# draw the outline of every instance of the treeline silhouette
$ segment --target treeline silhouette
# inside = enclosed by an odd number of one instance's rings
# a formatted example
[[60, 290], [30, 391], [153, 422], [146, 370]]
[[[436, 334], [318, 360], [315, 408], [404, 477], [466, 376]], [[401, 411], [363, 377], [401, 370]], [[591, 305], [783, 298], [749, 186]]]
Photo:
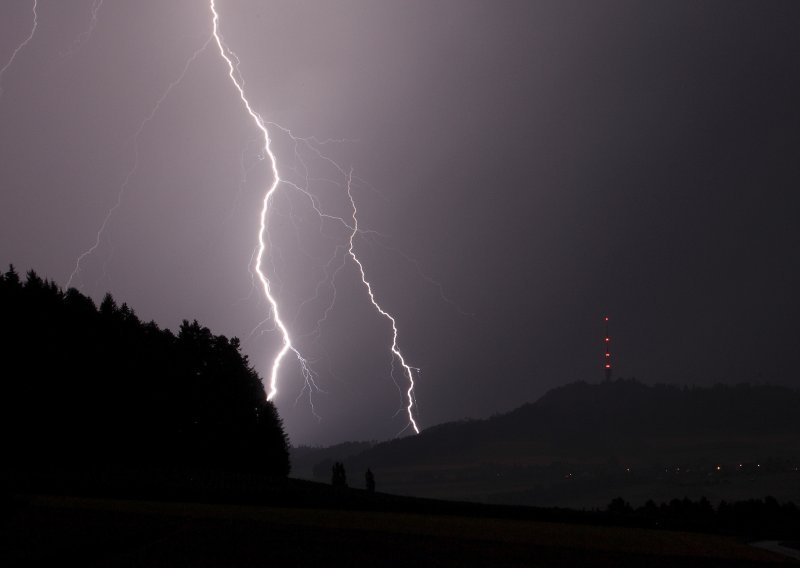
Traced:
[[800, 530], [800, 509], [792, 502], [780, 503], [774, 498], [769, 496], [764, 499], [753, 499], [731, 502], [721, 501], [715, 508], [705, 496], [696, 501], [686, 498], [673, 500], [657, 505], [652, 499], [636, 509], [620, 497], [616, 498], [610, 502], [606, 510], [610, 521], [671, 529], [730, 534], [755, 538], [795, 538]]
[[118, 305], [109, 293], [99, 305], [72, 287], [66, 291], [30, 271], [23, 282], [12, 266], [0, 279], [0, 364], [2, 368], [2, 455], [7, 468], [32, 469], [102, 466], [146, 468], [187, 468], [261, 474], [285, 479], [290, 469], [287, 438], [275, 407], [267, 400], [261, 381], [241, 351], [238, 339], [215, 334], [195, 321], [182, 323], [177, 335], [151, 322], [142, 322], [126, 304]]

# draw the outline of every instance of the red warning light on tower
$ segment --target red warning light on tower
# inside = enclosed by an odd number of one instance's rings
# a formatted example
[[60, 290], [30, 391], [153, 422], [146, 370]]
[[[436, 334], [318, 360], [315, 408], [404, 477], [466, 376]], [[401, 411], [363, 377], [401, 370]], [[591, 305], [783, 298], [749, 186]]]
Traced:
[[609, 316], [604, 316], [605, 330], [605, 335], [604, 340], [605, 350], [604, 365], [605, 381], [611, 381], [612, 369], [610, 347], [609, 320]]

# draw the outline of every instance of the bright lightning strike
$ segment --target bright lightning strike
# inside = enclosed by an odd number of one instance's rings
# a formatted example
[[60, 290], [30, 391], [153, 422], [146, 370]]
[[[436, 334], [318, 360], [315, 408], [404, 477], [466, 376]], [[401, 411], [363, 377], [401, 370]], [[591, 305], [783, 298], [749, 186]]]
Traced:
[[398, 347], [398, 331], [395, 318], [389, 313], [383, 309], [376, 299], [370, 282], [366, 279], [365, 269], [354, 251], [354, 239], [358, 232], [358, 225], [357, 208], [352, 193], [352, 170], [347, 176], [347, 193], [352, 209], [353, 225], [349, 240], [349, 247], [348, 252], [358, 267], [362, 282], [366, 288], [371, 301], [376, 310], [390, 322], [393, 334], [391, 349], [392, 356], [397, 358], [403, 368], [409, 384], [407, 392], [408, 404], [406, 408], [410, 424], [416, 433], [420, 432], [413, 415], [414, 405], [414, 390], [415, 386], [414, 377], [414, 368], [408, 365]]
[[79, 255], [67, 282], [67, 289], [71, 286], [73, 281], [80, 272], [82, 263], [85, 258], [93, 254], [99, 247], [104, 233], [111, 218], [121, 205], [125, 192], [138, 168], [140, 156], [139, 151], [139, 138], [147, 124], [151, 122], [164, 102], [175, 87], [180, 84], [187, 73], [191, 65], [213, 40], [210, 36], [203, 45], [190, 56], [177, 78], [170, 83], [156, 102], [148, 115], [140, 124], [133, 137], [134, 157], [133, 165], [128, 171], [118, 192], [116, 202], [108, 211], [96, 235], [95, 241], [92, 246]]
[[219, 49], [220, 54], [229, 68], [228, 76], [236, 89], [246, 110], [263, 136], [265, 155], [269, 158], [272, 176], [272, 182], [265, 194], [260, 214], [260, 223], [258, 235], [258, 250], [254, 267], [270, 306], [274, 322], [282, 337], [282, 347], [273, 360], [269, 380], [268, 400], [272, 400], [277, 393], [277, 380], [281, 362], [290, 351], [296, 356], [307, 388], [317, 388], [314, 378], [314, 374], [307, 361], [293, 345], [287, 328], [281, 318], [277, 302], [272, 294], [270, 282], [261, 267], [267, 248], [265, 237], [270, 203], [281, 181], [276, 158], [271, 148], [271, 139], [263, 119], [252, 107], [244, 92], [242, 84], [237, 78], [237, 66], [232, 59], [237, 59], [235, 54], [225, 46], [219, 31], [219, 15], [216, 9], [215, 0], [210, 0], [209, 7], [212, 14], [213, 28], [213, 37]]
[[34, 0], [32, 8], [33, 18], [33, 22], [31, 30], [27, 38], [16, 47], [7, 63], [0, 70], [0, 96], [1, 98], [3, 93], [2, 84], [2, 77], [6, 70], [11, 66], [19, 52], [33, 39], [38, 26], [38, 0]]
[[[313, 416], [321, 420], [314, 407], [312, 393], [325, 393], [316, 382], [317, 375], [311, 368], [308, 361], [293, 344], [287, 327], [282, 318], [274, 292], [275, 283], [265, 274], [264, 265], [271, 265], [274, 255], [279, 252], [271, 243], [267, 225], [272, 203], [277, 190], [282, 184], [304, 196], [321, 221], [331, 221], [345, 228], [349, 233], [348, 245], [338, 245], [333, 256], [324, 268], [325, 278], [318, 284], [315, 298], [302, 303], [297, 313], [308, 303], [319, 299], [321, 288], [328, 282], [332, 290], [332, 299], [310, 335], [318, 335], [336, 300], [336, 275], [345, 267], [347, 255], [354, 260], [373, 306], [392, 326], [391, 359], [391, 376], [401, 397], [401, 403], [398, 413], [405, 409], [408, 415], [408, 425], [418, 434], [420, 430], [414, 417], [416, 410], [414, 374], [419, 371], [407, 363], [398, 346], [398, 331], [395, 318], [378, 303], [363, 265], [355, 252], [355, 239], [358, 234], [374, 237], [383, 237], [380, 233], [359, 227], [357, 210], [352, 190], [354, 180], [352, 170], [348, 173], [332, 159], [322, 153], [318, 146], [344, 140], [319, 140], [313, 137], [305, 138], [296, 136], [288, 129], [275, 123], [267, 122], [254, 110], [245, 93], [239, 69], [239, 57], [225, 44], [219, 29], [220, 19], [215, 0], [209, 0], [209, 7], [212, 17], [212, 34], [204, 44], [192, 54], [177, 77], [166, 88], [133, 135], [133, 163], [120, 186], [115, 204], [109, 209], [96, 235], [94, 244], [79, 256], [67, 283], [68, 288], [80, 273], [83, 261], [99, 248], [109, 222], [122, 203], [124, 195], [139, 166], [139, 138], [174, 88], [180, 84], [192, 64], [213, 40], [216, 44], [220, 54], [228, 67], [228, 77], [237, 91], [242, 104], [261, 134], [260, 155], [270, 163], [272, 181], [265, 193], [260, 211], [257, 244], [249, 265], [254, 282], [259, 281], [270, 306], [271, 331], [280, 331], [282, 346], [273, 359], [269, 377], [267, 399], [271, 400], [276, 396], [278, 388], [278, 376], [282, 363], [290, 351], [294, 354], [299, 364], [304, 384], [294, 404], [307, 394]], [[310, 179], [308, 170], [299, 152], [301, 146], [323, 161], [334, 167], [347, 183], [341, 183], [330, 180], [318, 180], [334, 184], [346, 190], [352, 213], [352, 220], [325, 212], [319, 200], [309, 189]], [[292, 139], [295, 146], [295, 158], [300, 167], [298, 172], [304, 179], [304, 185], [280, 177], [276, 155], [272, 150], [270, 132], [272, 127]], [[78, 45], [87, 39], [97, 22], [97, 14], [104, 0], [93, 0], [90, 30], [79, 38]], [[0, 74], [10, 66], [17, 54], [33, 37], [37, 24], [37, 4], [34, 0], [34, 26], [28, 39], [18, 46]], [[395, 362], [402, 366], [408, 385], [405, 396], [395, 377]], [[251, 334], [264, 327], [265, 319]], [[319, 232], [324, 236], [322, 223]], [[247, 174], [243, 164], [243, 178]]]
[[[314, 380], [314, 372], [308, 367], [308, 362], [293, 345], [287, 328], [280, 316], [278, 304], [272, 293], [270, 280], [261, 268], [267, 251], [267, 221], [273, 196], [282, 183], [304, 195], [320, 219], [327, 219], [341, 224], [350, 231], [347, 252], [359, 269], [361, 280], [366, 288], [373, 306], [391, 325], [393, 334], [390, 348], [393, 368], [395, 359], [400, 363], [408, 380], [407, 403], [408, 424], [418, 434], [420, 430], [414, 418], [415, 405], [414, 390], [414, 369], [406, 361], [398, 346], [398, 331], [395, 318], [378, 303], [362, 263], [356, 254], [354, 239], [361, 232], [368, 232], [359, 228], [356, 205], [352, 192], [352, 170], [348, 173], [332, 160], [321, 153], [314, 145], [322, 143], [316, 139], [296, 137], [289, 129], [271, 122], [267, 124], [260, 114], [255, 111], [246, 96], [238, 68], [238, 58], [223, 42], [219, 29], [219, 17], [214, 0], [210, 0], [209, 5], [213, 21], [213, 36], [219, 49], [220, 54], [227, 64], [229, 78], [238, 92], [240, 100], [256, 126], [262, 134], [264, 145], [263, 150], [270, 162], [272, 181], [265, 194], [261, 208], [258, 235], [258, 247], [254, 267], [270, 306], [275, 326], [280, 332], [283, 344], [273, 361], [270, 374], [268, 400], [272, 399], [277, 393], [278, 372], [282, 361], [290, 351], [297, 357], [305, 382], [296, 402], [307, 392], [313, 415], [320, 419], [314, 409], [311, 395], [312, 391], [322, 392]], [[308, 189], [308, 171], [304, 166], [306, 182], [305, 187], [281, 178], [278, 168], [277, 159], [271, 148], [271, 140], [267, 125], [276, 128], [290, 137], [295, 142], [295, 157], [302, 163], [297, 150], [298, 145], [304, 145], [320, 159], [332, 165], [346, 180], [346, 190], [352, 211], [352, 225], [347, 219], [324, 212], [315, 196]], [[344, 264], [344, 255], [342, 262], [329, 276], [332, 286], [336, 275]], [[327, 316], [334, 303], [331, 303], [317, 324], [316, 331]], [[336, 258], [335, 254], [326, 268], [326, 273]], [[321, 290], [318, 284], [317, 297]], [[334, 294], [332, 302], [335, 302], [335, 285]]]

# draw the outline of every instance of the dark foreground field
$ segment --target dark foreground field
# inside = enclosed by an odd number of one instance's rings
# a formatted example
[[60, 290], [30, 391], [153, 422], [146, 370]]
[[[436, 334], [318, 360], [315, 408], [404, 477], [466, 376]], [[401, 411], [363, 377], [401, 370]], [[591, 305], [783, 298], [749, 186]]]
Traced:
[[45, 496], [14, 497], [3, 509], [0, 565], [161, 566], [314, 566], [324, 565], [379, 566], [394, 565], [417, 566], [644, 566], [651, 568], [666, 566], [771, 566], [790, 561], [726, 537], [625, 527], [604, 527], [550, 522], [388, 512], [307, 509], [235, 505], [177, 503]]

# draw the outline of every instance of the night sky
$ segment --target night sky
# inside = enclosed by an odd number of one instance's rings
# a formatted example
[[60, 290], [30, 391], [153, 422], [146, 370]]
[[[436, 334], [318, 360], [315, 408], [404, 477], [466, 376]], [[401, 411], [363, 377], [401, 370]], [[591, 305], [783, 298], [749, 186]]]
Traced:
[[[238, 55], [247, 98], [263, 117], [309, 139], [307, 144], [270, 127], [281, 177], [311, 192], [326, 213], [350, 219], [344, 175], [317, 151], [354, 175], [352, 190], [364, 232], [354, 242], [378, 301], [397, 318], [400, 348], [410, 364], [420, 368], [416, 388], [419, 426], [507, 411], [571, 380], [602, 381], [603, 315], [610, 314], [615, 375], [655, 383], [700, 384], [754, 382], [800, 386], [797, 355], [800, 342], [800, 2], [608, 1], [372, 0], [217, 0], [225, 42]], [[0, 261], [66, 284], [80, 254], [92, 246], [104, 218], [125, 187], [96, 250], [85, 258], [72, 284], [99, 301], [107, 290], [146, 319], [175, 330], [183, 319], [196, 319], [217, 333], [240, 337], [253, 366], [265, 377], [281, 341], [268, 317], [268, 305], [251, 274], [262, 196], [272, 180], [269, 160], [260, 155], [259, 132], [246, 112], [213, 43], [200, 52], [148, 122], [156, 103], [211, 35], [211, 14], [206, 1], [38, 0], [39, 27], [0, 79]], [[343, 263], [348, 231], [338, 222], [317, 218], [306, 195], [283, 183], [271, 204], [268, 229], [271, 245], [264, 266], [297, 348], [310, 360], [321, 391], [311, 395], [319, 419], [313, 416], [296, 360], [286, 357], [275, 401], [294, 444], [392, 438], [406, 426], [403, 376], [390, 377], [391, 327], [372, 307], [351, 258], [336, 273], [336, 303], [316, 330], [334, 295], [327, 276]], [[0, 67], [31, 32], [33, 0], [4, 0], [0, 9]]]

